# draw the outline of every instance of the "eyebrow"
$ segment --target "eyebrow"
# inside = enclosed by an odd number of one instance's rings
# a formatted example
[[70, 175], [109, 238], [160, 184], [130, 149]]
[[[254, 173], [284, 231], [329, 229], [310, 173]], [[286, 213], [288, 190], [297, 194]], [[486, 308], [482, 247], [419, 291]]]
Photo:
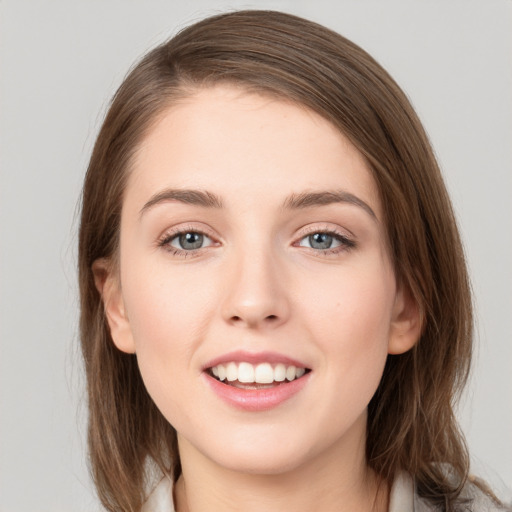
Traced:
[[214, 194], [206, 191], [183, 189], [166, 189], [152, 196], [144, 205], [140, 212], [140, 216], [157, 204], [174, 201], [209, 208], [214, 208], [218, 209], [223, 208], [222, 200]]
[[[370, 206], [364, 201], [356, 196], [344, 190], [334, 190], [332, 191], [319, 191], [305, 192], [298, 194], [291, 194], [283, 203], [282, 208], [286, 209], [297, 210], [338, 203], [347, 203], [360, 207], [373, 218], [377, 221], [377, 216]], [[166, 189], [153, 195], [140, 211], [140, 216], [153, 207], [159, 204], [174, 201], [206, 208], [212, 208], [219, 209], [223, 208], [223, 203], [220, 197], [210, 192], [206, 191], [186, 189]]]
[[333, 204], [334, 203], [348, 203], [360, 207], [377, 221], [377, 216], [371, 207], [364, 201], [355, 195], [343, 190], [335, 190], [333, 191], [304, 192], [299, 194], [293, 194], [286, 199], [283, 205], [284, 209], [303, 209], [317, 206]]

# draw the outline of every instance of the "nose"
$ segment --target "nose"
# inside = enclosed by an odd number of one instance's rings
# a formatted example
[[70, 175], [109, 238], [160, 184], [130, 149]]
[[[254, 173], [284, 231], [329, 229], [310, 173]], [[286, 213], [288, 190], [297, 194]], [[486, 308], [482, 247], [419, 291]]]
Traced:
[[286, 281], [283, 270], [276, 258], [271, 254], [267, 254], [259, 251], [255, 253], [244, 254], [237, 258], [230, 268], [230, 276], [224, 294], [225, 298], [222, 307], [222, 315], [225, 321], [232, 325], [255, 329], [277, 328], [288, 320], [290, 312], [290, 306], [286, 286]]

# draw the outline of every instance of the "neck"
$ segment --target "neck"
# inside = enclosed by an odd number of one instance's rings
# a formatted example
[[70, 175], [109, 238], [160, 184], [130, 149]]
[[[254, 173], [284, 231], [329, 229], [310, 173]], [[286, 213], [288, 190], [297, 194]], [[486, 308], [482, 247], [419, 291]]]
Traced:
[[364, 453], [364, 435], [355, 441], [346, 451], [341, 447], [332, 447], [304, 464], [275, 474], [255, 474], [240, 472], [220, 466], [200, 453], [184, 439], [179, 439], [182, 473], [175, 487], [176, 512], [227, 512], [244, 510], [244, 512], [280, 512], [290, 510], [297, 512], [315, 511], [322, 512], [335, 510], [341, 512], [386, 512], [388, 504], [388, 488], [366, 464]]

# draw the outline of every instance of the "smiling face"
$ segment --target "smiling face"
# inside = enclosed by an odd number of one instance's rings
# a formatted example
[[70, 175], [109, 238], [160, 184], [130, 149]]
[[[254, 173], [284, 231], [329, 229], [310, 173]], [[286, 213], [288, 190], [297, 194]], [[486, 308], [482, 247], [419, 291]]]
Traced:
[[97, 285], [102, 290], [113, 340], [122, 351], [135, 352], [145, 385], [160, 410], [178, 432], [181, 452], [194, 453], [214, 464], [240, 471], [259, 473], [279, 473], [338, 456], [353, 463], [363, 460], [367, 405], [379, 384], [387, 354], [407, 351], [417, 339], [417, 314], [396, 282], [387, 250], [386, 235], [377, 188], [363, 157], [329, 122], [312, 112], [287, 103], [224, 86], [205, 89], [169, 108], [146, 136], [134, 160], [123, 203], [118, 271], [102, 278], [103, 261], [96, 264]]

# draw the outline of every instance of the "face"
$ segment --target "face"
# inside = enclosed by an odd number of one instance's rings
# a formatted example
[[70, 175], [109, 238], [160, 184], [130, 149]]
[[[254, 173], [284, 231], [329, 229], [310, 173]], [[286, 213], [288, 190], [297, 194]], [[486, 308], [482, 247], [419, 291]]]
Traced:
[[280, 473], [335, 454], [363, 457], [367, 406], [380, 381], [387, 354], [407, 351], [415, 340], [414, 319], [405, 294], [398, 288], [388, 253], [380, 201], [374, 181], [363, 157], [328, 121], [308, 110], [280, 101], [224, 86], [203, 90], [167, 110], [146, 136], [136, 156], [128, 182], [122, 210], [119, 271], [97, 284], [102, 289], [113, 339], [120, 350], [136, 353], [142, 376], [153, 401], [178, 432], [181, 448], [195, 451], [211, 463], [239, 471]]

